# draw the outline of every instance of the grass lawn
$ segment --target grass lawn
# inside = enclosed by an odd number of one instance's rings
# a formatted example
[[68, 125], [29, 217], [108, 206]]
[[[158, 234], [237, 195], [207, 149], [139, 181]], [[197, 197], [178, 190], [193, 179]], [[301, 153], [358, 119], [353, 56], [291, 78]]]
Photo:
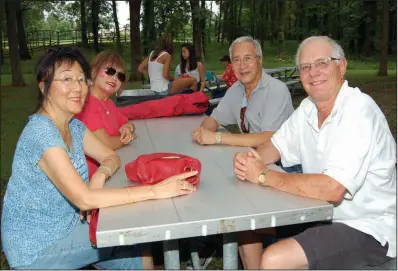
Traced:
[[[36, 104], [37, 96], [37, 90], [32, 73], [34, 64], [43, 52], [36, 52], [33, 60], [23, 62], [22, 65], [25, 75], [26, 87], [10, 87], [11, 81], [10, 69], [7, 63], [3, 67], [3, 73], [1, 76], [1, 172], [0, 176], [1, 192], [1, 202], [11, 173], [11, 168], [12, 160], [17, 141], [29, 115], [33, 113]], [[376, 77], [377, 63], [374, 59], [366, 59], [360, 60], [349, 61], [349, 68], [346, 76], [351, 86], [359, 87], [362, 91], [370, 95], [381, 108], [387, 118], [391, 130], [396, 141], [397, 135], [397, 90], [396, 65], [396, 59], [392, 59], [389, 63], [389, 77]], [[276, 57], [276, 50], [267, 43], [263, 53], [267, 55], [263, 61], [264, 67], [268, 68], [272, 67], [293, 65], [293, 56], [297, 43], [293, 43], [287, 45], [287, 60], [281, 60]], [[208, 69], [219, 73], [223, 72], [223, 68], [221, 64], [218, 60], [221, 56], [228, 53], [228, 49], [226, 45], [215, 44], [207, 50], [206, 65]], [[216, 258], [207, 269], [222, 269], [221, 249]], [[295, 108], [306, 97], [304, 93], [294, 97], [293, 101]], [[1, 253], [1, 269], [9, 269], [3, 253]], [[179, 46], [177, 46], [173, 66], [175, 67], [179, 58]], [[135, 83], [128, 83], [126, 89], [140, 87], [140, 82]], [[85, 50], [86, 56], [90, 59], [95, 55], [91, 51]], [[123, 54], [126, 61], [130, 60], [126, 47]]]

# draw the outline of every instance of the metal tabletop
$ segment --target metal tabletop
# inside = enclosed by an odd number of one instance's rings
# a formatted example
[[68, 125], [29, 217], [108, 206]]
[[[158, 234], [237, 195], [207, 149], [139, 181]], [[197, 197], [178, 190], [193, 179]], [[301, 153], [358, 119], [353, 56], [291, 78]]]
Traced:
[[154, 200], [119, 206], [104, 208], [100, 209], [97, 231], [97, 243], [98, 247], [125, 245], [158, 241], [164, 241], [165, 263], [166, 268], [179, 268], [178, 244], [177, 240], [182, 238], [220, 234], [224, 234], [224, 269], [236, 269], [238, 262], [236, 238], [233, 233], [244, 230], [248, 230], [315, 221], [332, 219], [333, 206], [326, 202], [293, 195], [273, 189], [238, 180], [235, 176], [232, 168], [234, 154], [239, 151], [246, 151], [247, 148], [216, 145], [202, 146], [192, 141], [190, 132], [199, 125], [206, 116], [185, 116], [134, 121], [136, 127], [137, 139], [117, 151], [121, 159], [121, 167], [107, 183], [105, 187], [121, 187], [132, 184], [126, 177], [124, 166], [142, 154], [156, 152], [171, 152], [189, 155], [199, 159], [202, 164], [201, 181], [196, 192], [189, 195], [170, 199]]

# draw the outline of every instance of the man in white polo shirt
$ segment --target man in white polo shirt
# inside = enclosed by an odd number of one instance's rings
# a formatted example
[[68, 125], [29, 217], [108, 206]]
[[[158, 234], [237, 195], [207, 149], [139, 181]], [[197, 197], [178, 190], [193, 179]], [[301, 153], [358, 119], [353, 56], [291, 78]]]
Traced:
[[[213, 144], [224, 144], [238, 146], [246, 146], [255, 147], [267, 141], [272, 135], [293, 112], [292, 100], [287, 86], [281, 81], [270, 76], [262, 70], [262, 51], [259, 42], [248, 36], [244, 36], [236, 39], [231, 45], [229, 50], [234, 73], [238, 80], [229, 89], [219, 104], [214, 110], [211, 115], [204, 120], [199, 127], [192, 132], [192, 138], [200, 144], [204, 145]], [[216, 132], [220, 125], [227, 125], [230, 124], [238, 124], [242, 134], [236, 134]]]
[[[300, 71], [300, 79], [309, 97], [305, 99], [292, 115], [272, 137], [272, 139], [254, 151], [236, 154], [234, 165], [235, 175], [241, 180], [245, 180], [301, 196], [329, 201], [335, 205], [332, 221], [311, 227], [292, 237], [277, 242], [265, 248], [256, 268], [271, 269], [356, 269], [369, 265], [373, 266], [381, 264], [396, 256], [396, 144], [390, 131], [385, 117], [373, 99], [356, 88], [350, 87], [344, 79], [347, 63], [342, 48], [333, 40], [324, 36], [309, 37], [301, 43], [297, 51], [296, 61]], [[302, 164], [303, 174], [282, 173], [267, 169], [267, 165], [281, 159], [283, 166]], [[252, 261], [251, 255], [259, 255], [255, 253], [249, 253], [249, 243], [244, 254]]]

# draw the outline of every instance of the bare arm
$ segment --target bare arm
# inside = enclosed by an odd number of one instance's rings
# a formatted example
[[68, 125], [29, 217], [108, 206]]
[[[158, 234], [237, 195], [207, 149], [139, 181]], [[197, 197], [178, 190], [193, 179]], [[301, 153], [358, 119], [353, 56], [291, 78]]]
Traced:
[[205, 68], [203, 64], [199, 62], [198, 61], [198, 65], [200, 77], [200, 85], [201, 83], [200, 91], [202, 91], [203, 92], [205, 87], [206, 79], [205, 72]]
[[[150, 187], [134, 187], [134, 193], [131, 193], [131, 198], [125, 188], [113, 189], [91, 189], [85, 184], [73, 165], [65, 150], [60, 147], [53, 147], [44, 152], [41, 159], [38, 164], [61, 193], [76, 206], [83, 211], [99, 208], [129, 203], [133, 201], [141, 201], [154, 198], [154, 195]], [[105, 174], [99, 173], [104, 175], [105, 179]]]
[[235, 146], [254, 147], [255, 147], [267, 141], [272, 137], [273, 133], [274, 132], [267, 131], [263, 131], [265, 132], [257, 133], [238, 134], [226, 133], [222, 133], [221, 141], [220, 143], [222, 144]]
[[138, 70], [139, 72], [144, 74], [148, 74], [148, 63], [149, 57], [146, 57], [141, 63], [138, 68]]
[[218, 128], [220, 125], [215, 119], [210, 116], [203, 120], [200, 126], [201, 127], [203, 127], [210, 131], [215, 132]]
[[291, 174], [274, 171], [271, 170], [266, 176], [266, 185], [277, 189], [283, 191], [293, 194], [315, 199], [324, 200], [337, 203], [342, 200], [346, 191], [346, 188], [338, 182], [332, 178], [324, 174]]
[[[334, 202], [341, 202], [346, 191], [346, 188], [334, 179], [324, 174], [296, 174], [279, 172], [279, 171], [270, 170], [265, 176], [265, 181], [264, 185], [272, 187], [282, 191], [306, 197]], [[237, 177], [241, 180], [247, 180], [258, 185], [260, 174], [268, 167], [263, 163], [259, 154], [255, 150], [251, 150], [247, 153], [237, 153], [235, 156], [234, 167], [234, 171]]]
[[[82, 211], [124, 204], [152, 199], [167, 198], [191, 193], [195, 188], [189, 183], [182, 185], [185, 179], [197, 174], [197, 172], [187, 172], [167, 179], [153, 186], [148, 186], [121, 188], [110, 189], [99, 186], [93, 187], [101, 189], [93, 189], [83, 181], [81, 177], [74, 167], [68, 155], [64, 149], [58, 146], [50, 148], [43, 153], [38, 165], [44, 172], [58, 189], [65, 197]], [[115, 152], [100, 142], [90, 131], [86, 131], [83, 141], [83, 144], [85, 153], [113, 170], [115, 162], [118, 169], [120, 166], [120, 161]], [[108, 174], [103, 171], [98, 170], [95, 174], [98, 181], [103, 183]]]
[[276, 162], [280, 160], [281, 158], [281, 156], [279, 152], [275, 147], [270, 139], [271, 139], [272, 135], [271, 136], [267, 141], [266, 140], [263, 144], [259, 145], [257, 149], [256, 150], [257, 152], [260, 156], [262, 161], [266, 164], [268, 164]]
[[123, 146], [124, 146], [124, 143], [120, 140], [120, 136], [109, 136], [106, 132], [104, 128], [102, 128], [93, 132], [93, 133], [101, 142], [107, 146], [112, 149], [118, 149]]
[[[265, 142], [271, 138], [274, 133], [269, 131], [265, 131], [260, 133], [238, 134], [225, 133], [221, 133], [221, 139], [220, 144], [230, 145], [235, 146], [242, 146], [255, 147]], [[192, 133], [192, 138], [200, 144], [204, 145], [209, 144], [216, 144], [216, 131], [220, 125], [213, 117], [208, 117], [201, 123], [201, 127], [196, 129]]]
[[162, 72], [163, 78], [164, 78], [173, 82], [174, 78], [170, 73], [170, 67], [172, 58], [171, 57], [169, 54], [166, 54], [163, 56], [165, 61], [163, 65], [163, 74]]

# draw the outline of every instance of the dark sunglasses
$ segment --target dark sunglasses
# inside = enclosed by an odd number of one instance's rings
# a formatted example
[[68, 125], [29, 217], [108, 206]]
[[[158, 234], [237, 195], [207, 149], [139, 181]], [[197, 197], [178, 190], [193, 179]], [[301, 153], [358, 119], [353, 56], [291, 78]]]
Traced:
[[241, 121], [240, 126], [243, 133], [250, 133], [249, 128], [246, 128], [245, 121], [244, 122], [245, 114], [247, 107], [245, 106], [243, 107], [241, 107], [240, 114]]
[[125, 74], [121, 72], [117, 72], [116, 69], [113, 67], [109, 67], [105, 68], [105, 73], [110, 76], [112, 76], [116, 74], [117, 73], [117, 77], [121, 83], [125, 82], [126, 78], [126, 75]]

